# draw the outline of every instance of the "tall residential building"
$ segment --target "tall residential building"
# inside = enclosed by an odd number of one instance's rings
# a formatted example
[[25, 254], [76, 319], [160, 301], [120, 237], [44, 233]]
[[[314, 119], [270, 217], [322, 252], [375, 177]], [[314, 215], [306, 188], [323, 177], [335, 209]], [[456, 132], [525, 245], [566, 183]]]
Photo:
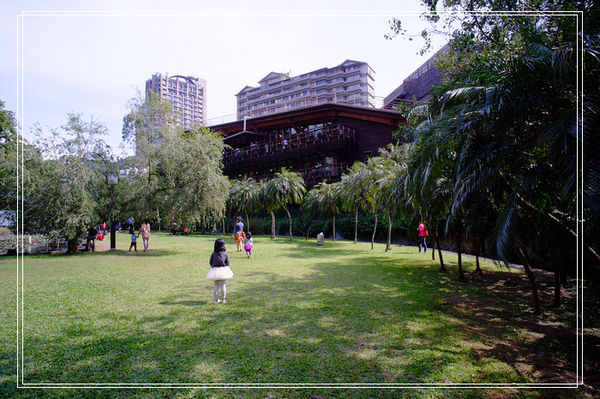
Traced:
[[332, 103], [345, 104], [366, 107], [374, 107], [374, 71], [367, 63], [350, 60], [346, 60], [340, 65], [330, 68], [324, 68], [302, 74], [298, 76], [290, 77], [289, 74], [272, 72], [259, 81], [260, 87], [245, 86], [237, 95], [237, 114], [238, 120], [244, 117], [255, 117], [268, 115], [325, 103]]
[[197, 121], [204, 125], [206, 116], [206, 80], [190, 76], [175, 75], [171, 76], [167, 74], [155, 73], [150, 79], [146, 81], [146, 97], [148, 97], [150, 90], [159, 95], [161, 99], [165, 100], [172, 104], [174, 114], [177, 124], [187, 130]]

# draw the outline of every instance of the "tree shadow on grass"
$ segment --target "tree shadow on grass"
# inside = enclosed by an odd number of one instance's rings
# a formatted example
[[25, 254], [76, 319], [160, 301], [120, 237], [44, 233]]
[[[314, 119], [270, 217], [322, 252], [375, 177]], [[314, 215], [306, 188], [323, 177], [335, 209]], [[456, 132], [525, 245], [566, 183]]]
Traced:
[[181, 301], [165, 301], [159, 302], [159, 304], [164, 305], [177, 305], [194, 306], [198, 306], [205, 305], [209, 304], [209, 301], [200, 301], [185, 300]]
[[77, 256], [96, 256], [103, 257], [107, 256], [138, 257], [163, 257], [176, 255], [184, 253], [180, 251], [173, 249], [150, 249], [145, 252], [142, 250], [135, 251], [119, 250], [112, 251], [92, 252], [86, 252]]
[[[479, 365], [479, 371], [472, 376], [474, 382], [526, 382], [535, 377], [543, 382], [576, 383], [575, 348], [576, 337], [574, 325], [565, 322], [549, 323], [524, 310], [528, 305], [526, 281], [518, 287], [521, 291], [517, 296], [515, 290], [501, 291], [488, 291], [476, 285], [468, 285], [439, 272], [436, 265], [425, 265], [421, 268], [398, 268], [394, 266], [394, 261], [384, 257], [368, 259], [372, 264], [364, 266], [362, 260], [355, 263], [346, 261], [342, 266], [330, 262], [320, 264], [314, 276], [322, 288], [334, 289], [335, 285], [328, 276], [365, 268], [361, 276], [367, 276], [376, 266], [378, 274], [383, 273], [393, 284], [385, 284], [378, 280], [369, 279], [362, 281], [383, 289], [383, 299], [376, 299], [385, 303], [386, 308], [401, 309], [409, 313], [433, 312], [452, 317], [458, 324], [451, 326], [435, 323], [426, 323], [427, 328], [421, 328], [419, 336], [427, 342], [425, 348], [437, 347], [434, 342], [456, 342], [465, 350], [471, 351], [476, 358], [486, 362], [497, 361], [507, 364], [507, 371], [498, 372]], [[415, 358], [407, 369], [421, 380], [429, 376], [422, 371], [435, 364], [438, 370], [440, 366], [438, 356], [443, 351], [438, 348], [434, 357]], [[491, 280], [500, 277], [515, 278], [509, 273], [498, 272], [499, 276], [487, 277]], [[442, 330], [449, 328], [457, 336], [450, 336]], [[425, 291], [435, 300], [427, 301], [423, 296]], [[404, 296], [394, 298], [394, 288]], [[416, 300], [417, 306], [411, 308], [411, 298]], [[566, 341], [570, 343], [564, 346], [559, 344]]]

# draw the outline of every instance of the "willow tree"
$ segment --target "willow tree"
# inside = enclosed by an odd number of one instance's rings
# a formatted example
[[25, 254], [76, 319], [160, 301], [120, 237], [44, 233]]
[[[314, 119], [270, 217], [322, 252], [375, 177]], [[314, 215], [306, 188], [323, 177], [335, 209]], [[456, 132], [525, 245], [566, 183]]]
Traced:
[[29, 230], [35, 230], [46, 233], [55, 230], [68, 241], [68, 253], [76, 253], [78, 249], [78, 241], [90, 226], [99, 222], [97, 193], [105, 180], [104, 165], [103, 160], [110, 159], [110, 148], [103, 139], [107, 132], [105, 124], [93, 118], [86, 120], [79, 114], [69, 114], [66, 123], [60, 127], [47, 130], [38, 125], [34, 127], [37, 146], [43, 158], [30, 158], [24, 165], [28, 172], [24, 175], [28, 180], [27, 191], [21, 194], [27, 199], [24, 210]]
[[124, 116], [123, 137], [125, 141], [135, 145], [136, 153], [136, 163], [143, 172], [135, 179], [137, 191], [141, 193], [138, 199], [143, 210], [141, 216], [151, 219], [174, 219], [179, 218], [194, 222], [219, 219], [224, 213], [229, 187], [228, 181], [222, 172], [223, 166], [222, 153], [225, 147], [222, 138], [219, 134], [197, 124], [185, 132], [175, 124], [171, 105], [151, 92], [145, 100], [139, 95], [130, 101], [130, 113]]
[[163, 100], [151, 90], [146, 98], [138, 91], [136, 96], [129, 100], [128, 105], [129, 111], [123, 118], [122, 136], [123, 142], [133, 147], [135, 151], [135, 165], [143, 172], [143, 177], [136, 175], [136, 190], [139, 194], [137, 201], [139, 211], [143, 218], [150, 218], [151, 214], [156, 214], [157, 218], [161, 218], [161, 209], [166, 197], [157, 195], [158, 185], [158, 160], [166, 148], [165, 145], [169, 138], [173, 138], [178, 134], [172, 107], [168, 102]]

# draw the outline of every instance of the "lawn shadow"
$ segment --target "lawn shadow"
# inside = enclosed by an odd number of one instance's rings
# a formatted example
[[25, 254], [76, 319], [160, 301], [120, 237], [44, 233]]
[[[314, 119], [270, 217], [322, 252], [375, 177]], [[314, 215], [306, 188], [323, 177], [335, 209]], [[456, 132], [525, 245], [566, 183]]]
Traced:
[[83, 252], [77, 256], [120, 256], [127, 257], [131, 256], [138, 257], [163, 257], [177, 255], [185, 252], [174, 249], [150, 249], [145, 252], [142, 250], [138, 250], [137, 252], [117, 249], [118, 250], [111, 251]]
[[[314, 256], [317, 260], [302, 277], [292, 277], [255, 269], [248, 278], [269, 283], [236, 285], [229, 289], [228, 305], [215, 305], [192, 285], [177, 285], [175, 292], [158, 300], [167, 309], [158, 316], [140, 309], [140, 314], [120, 314], [116, 311], [98, 316], [107, 328], [101, 332], [82, 326], [67, 326], [61, 334], [29, 341], [27, 346], [46, 349], [37, 353], [29, 353], [25, 367], [26, 380], [34, 382], [211, 383], [355, 383], [492, 382], [530, 382], [534, 373], [542, 373], [537, 378], [544, 382], [568, 381], [570, 360], [565, 358], [563, 365], [554, 366], [549, 355], [537, 356], [542, 349], [548, 354], [560, 349], [545, 344], [543, 333], [563, 338], [564, 326], [543, 324], [534, 316], [525, 312], [526, 300], [499, 284], [493, 291], [494, 276], [485, 277], [482, 283], [460, 283], [453, 272], [441, 273], [437, 264], [428, 258], [406, 264], [381, 252], [338, 260], [339, 248], [314, 248], [316, 255], [306, 255], [310, 244], [292, 243], [296, 248], [285, 256]], [[464, 366], [467, 351], [474, 373], [451, 373]], [[520, 331], [537, 333], [527, 343], [517, 339]], [[373, 391], [357, 391], [351, 397], [373, 398]], [[501, 368], [485, 367], [497, 363], [507, 365]], [[565, 377], [557, 380], [556, 372], [564, 372]]]
[[159, 304], [164, 305], [178, 305], [191, 306], [195, 306], [206, 305], [210, 303], [209, 301], [201, 301], [186, 300], [182, 301], [165, 301], [159, 302]]

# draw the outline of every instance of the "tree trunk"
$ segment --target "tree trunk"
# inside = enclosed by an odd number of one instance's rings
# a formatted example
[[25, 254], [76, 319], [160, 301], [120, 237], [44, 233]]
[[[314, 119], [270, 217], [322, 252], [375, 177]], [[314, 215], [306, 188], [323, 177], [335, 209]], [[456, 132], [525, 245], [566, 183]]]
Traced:
[[376, 212], [375, 214], [375, 221], [374, 226], [371, 243], [371, 247], [372, 251], [374, 247], [374, 240], [376, 232], [378, 220], [378, 216]]
[[110, 250], [112, 251], [116, 250], [116, 226], [114, 218], [113, 219], [111, 222], [110, 231]]
[[553, 305], [556, 307], [560, 307], [561, 297], [561, 268], [562, 270], [561, 264], [563, 263], [562, 254], [563, 252], [561, 247], [559, 246], [556, 252], [552, 258], [553, 267], [554, 271], [554, 301]]
[[477, 240], [476, 243], [476, 270], [475, 270], [478, 276], [481, 278], [483, 274], [481, 269], [480, 264], [479, 258], [481, 253], [481, 244], [482, 240]]
[[357, 238], [358, 222], [358, 206], [356, 206], [355, 211], [355, 227], [354, 244], [358, 243], [357, 242]]
[[[502, 178], [501, 180], [504, 184], [508, 193], [515, 193], [520, 204], [522, 204], [536, 212], [540, 212], [540, 209], [536, 207], [532, 204], [527, 201], [520, 193], [513, 189], [505, 175], [501, 172], [498, 173]], [[544, 216], [556, 223], [557, 227], [559, 227], [565, 232], [569, 234], [573, 239], [577, 238], [577, 233], [567, 226], [557, 217], [552, 214], [553, 213], [543, 212]], [[594, 257], [596, 262], [600, 264], [600, 255], [592, 247], [588, 245], [584, 245], [584, 249], [585, 249]]]
[[462, 243], [461, 230], [459, 227], [456, 237], [458, 261], [458, 269], [459, 273], [458, 278], [459, 281], [465, 281], [465, 276], [463, 271], [462, 262], [462, 256], [461, 252], [462, 248]]
[[563, 287], [566, 287], [568, 283], [567, 278], [567, 271], [565, 265], [565, 259], [566, 253], [565, 249], [563, 245], [561, 245], [560, 252], [559, 260], [560, 260], [559, 264], [560, 280]]
[[248, 217], [247, 208], [244, 208], [244, 210], [246, 221], [246, 231], [249, 232], [250, 232], [249, 218]]
[[306, 236], [306, 240], [308, 240], [309, 236], [309, 234], [316, 220], [318, 220], [322, 215], [322, 211], [317, 218], [312, 220], [310, 225], [307, 231]]
[[553, 305], [556, 307], [560, 307], [561, 297], [561, 289], [560, 274], [559, 270], [556, 269], [557, 265], [555, 263], [554, 268], [555, 266], [554, 275], [554, 301]]
[[222, 235], [225, 235], [226, 234], [225, 229], [225, 217], [223, 217], [222, 220]]
[[513, 241], [513, 247], [523, 265], [529, 280], [531, 287], [532, 297], [535, 315], [540, 313], [540, 303], [537, 286], [534, 275], [531, 269], [530, 265], [526, 256], [520, 245]]
[[336, 217], [335, 208], [332, 213], [333, 219], [333, 235], [332, 240], [335, 241], [336, 237]]
[[290, 213], [287, 207], [288, 206], [284, 206], [284, 211], [285, 209], [287, 216], [288, 214], [289, 224], [289, 239], [292, 240], [292, 218]]
[[271, 217], [271, 239], [274, 239], [275, 237], [275, 216], [273, 211], [271, 210], [269, 210]]
[[438, 249], [438, 253], [440, 261], [440, 271], [446, 271], [445, 265], [444, 264], [443, 257], [439, 241], [438, 222], [436, 222], [435, 233], [435, 237], [436, 245]]
[[432, 256], [432, 260], [435, 260], [435, 252], [437, 237], [437, 222], [436, 224], [436, 228], [434, 232], [434, 236], [432, 242], [431, 241], [432, 246], [431, 250]]
[[385, 251], [386, 252], [389, 250], [391, 250], [391, 241], [392, 223], [392, 219], [393, 219], [389, 211], [387, 212], [388, 220], [388, 230], [386, 246]]
[[77, 237], [70, 239], [67, 240], [67, 249], [66, 254], [77, 254], [78, 252], [78, 235]]
[[[158, 224], [158, 231], [161, 231], [161, 224], [160, 211], [158, 207], [157, 206], [156, 213]], [[112, 196], [112, 193], [111, 194]]]
[[440, 263], [440, 271], [446, 271], [446, 269], [444, 263], [442, 252], [438, 241], [438, 252]]

